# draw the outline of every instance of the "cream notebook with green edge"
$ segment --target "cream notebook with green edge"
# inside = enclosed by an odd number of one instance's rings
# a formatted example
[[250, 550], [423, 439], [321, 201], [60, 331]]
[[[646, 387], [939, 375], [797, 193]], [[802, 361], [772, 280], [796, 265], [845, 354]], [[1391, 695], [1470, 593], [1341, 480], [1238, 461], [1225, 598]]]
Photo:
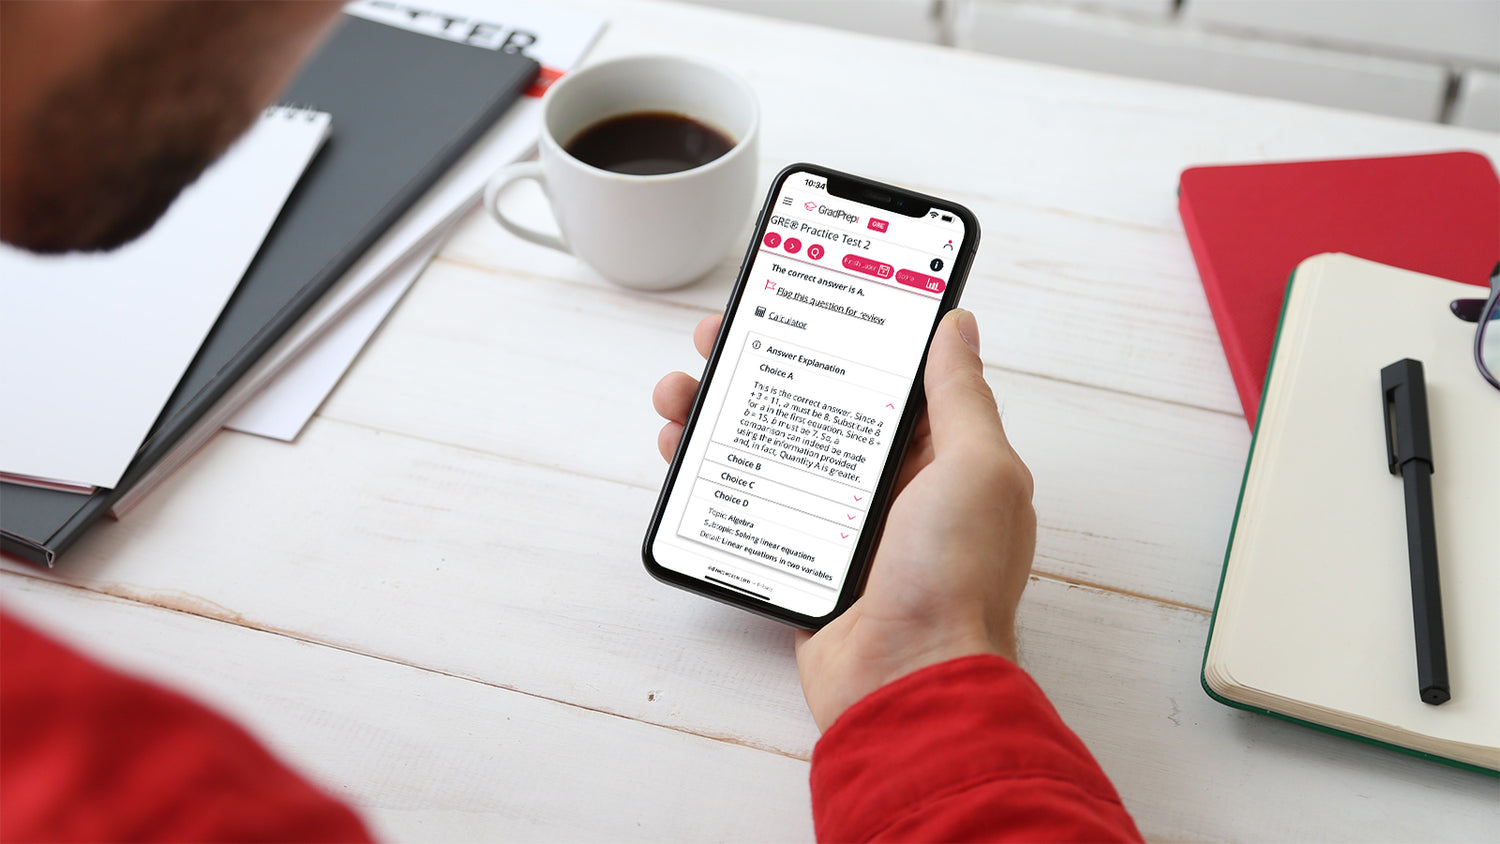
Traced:
[[[1475, 367], [1472, 351], [1475, 326], [1450, 315], [1448, 301], [1482, 295], [1482, 289], [1338, 254], [1310, 257], [1292, 274], [1233, 527], [1203, 666], [1203, 685], [1210, 695], [1227, 704], [1283, 717], [1492, 774], [1500, 770], [1500, 392], [1487, 385]], [[1443, 615], [1452, 699], [1436, 707], [1418, 698], [1403, 483], [1387, 469], [1380, 369], [1408, 356], [1424, 362], [1435, 468], [1432, 476]]]

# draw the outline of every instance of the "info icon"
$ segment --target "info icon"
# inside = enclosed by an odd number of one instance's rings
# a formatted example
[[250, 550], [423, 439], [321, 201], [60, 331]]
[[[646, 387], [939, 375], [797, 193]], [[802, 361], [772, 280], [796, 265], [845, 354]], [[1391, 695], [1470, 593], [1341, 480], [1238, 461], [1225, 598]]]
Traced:
[[771, 248], [777, 247], [781, 241], [781, 237], [779, 233], [773, 231], [766, 234], [763, 241], [766, 247]]
[[825, 253], [824, 247], [818, 244], [811, 244], [807, 250], [807, 256], [812, 259], [815, 260], [821, 259]]
[[942, 270], [944, 263], [942, 259], [938, 258], [934, 258], [929, 265], [932, 271], [936, 272]]
[[787, 238], [784, 242], [783, 246], [786, 251], [791, 254], [797, 253], [801, 248], [801, 243], [799, 239], [795, 238]]

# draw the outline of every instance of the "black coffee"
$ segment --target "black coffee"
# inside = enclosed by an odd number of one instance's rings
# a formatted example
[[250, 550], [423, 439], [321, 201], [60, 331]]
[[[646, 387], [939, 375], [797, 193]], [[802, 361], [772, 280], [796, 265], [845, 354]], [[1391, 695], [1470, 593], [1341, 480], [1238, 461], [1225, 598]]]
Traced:
[[735, 142], [718, 130], [679, 114], [664, 112], [636, 112], [609, 118], [586, 128], [567, 143], [565, 149], [569, 154], [591, 166], [623, 174], [652, 175], [680, 172], [711, 162], [731, 150]]

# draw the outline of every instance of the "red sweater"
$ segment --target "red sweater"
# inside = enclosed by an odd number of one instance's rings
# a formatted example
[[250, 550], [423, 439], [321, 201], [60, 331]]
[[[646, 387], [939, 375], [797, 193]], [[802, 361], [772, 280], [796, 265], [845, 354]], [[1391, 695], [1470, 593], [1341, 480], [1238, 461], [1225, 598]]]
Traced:
[[[178, 694], [106, 669], [0, 612], [0, 840], [369, 841], [369, 834], [352, 812], [281, 764], [242, 729]], [[957, 660], [920, 671], [875, 692], [845, 713], [816, 746], [811, 776], [815, 827], [819, 840], [1139, 840], [1139, 836], [1113, 789], [1081, 742], [1068, 730], [1028, 676], [1006, 660], [982, 657]]]
[[870, 694], [843, 713], [817, 744], [813, 757], [811, 780], [815, 832], [819, 841], [1140, 841], [1141, 837], [1107, 777], [1078, 737], [1065, 725], [1033, 680], [1012, 662], [992, 655], [951, 660], [907, 675]]
[[181, 695], [107, 669], [0, 612], [0, 841], [370, 841], [358, 817], [276, 760], [242, 729]]

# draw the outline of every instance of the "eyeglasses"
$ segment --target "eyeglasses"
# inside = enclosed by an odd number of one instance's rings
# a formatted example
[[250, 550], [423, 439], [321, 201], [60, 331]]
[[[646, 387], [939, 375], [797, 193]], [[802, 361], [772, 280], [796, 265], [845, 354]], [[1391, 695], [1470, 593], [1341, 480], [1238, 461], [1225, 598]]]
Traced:
[[1500, 369], [1500, 329], [1494, 328], [1500, 321], [1500, 309], [1496, 308], [1500, 300], [1500, 263], [1497, 263], [1489, 280], [1490, 291], [1487, 299], [1460, 299], [1450, 302], [1450, 309], [1455, 316], [1464, 321], [1477, 323], [1474, 343], [1474, 359], [1481, 376], [1493, 387], [1500, 391], [1500, 381], [1496, 374]]

